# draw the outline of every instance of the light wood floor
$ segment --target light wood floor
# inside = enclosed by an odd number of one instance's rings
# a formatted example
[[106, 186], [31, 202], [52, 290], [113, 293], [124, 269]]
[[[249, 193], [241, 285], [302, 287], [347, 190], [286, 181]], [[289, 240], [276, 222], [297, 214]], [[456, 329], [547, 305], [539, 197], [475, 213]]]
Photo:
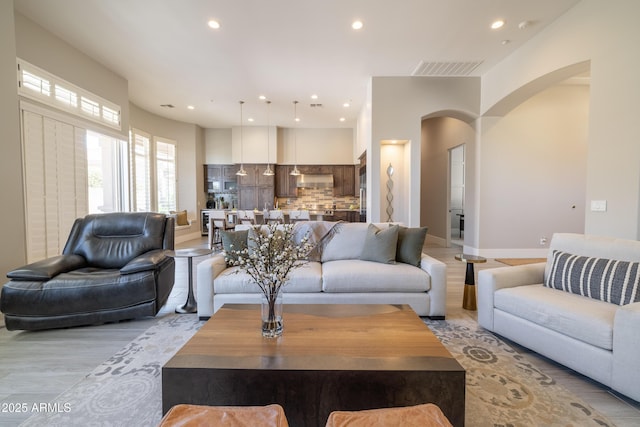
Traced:
[[[155, 318], [151, 318], [105, 325], [36, 332], [7, 331], [4, 327], [0, 328], [0, 426], [16, 426], [32, 414], [2, 412], [6, 404], [26, 403], [30, 408], [33, 403], [47, 403], [79, 381], [96, 367], [163, 317], [172, 312], [176, 306], [185, 302], [187, 293], [187, 259], [177, 259], [176, 284], [167, 304]], [[518, 350], [529, 355], [539, 367], [544, 369], [561, 384], [608, 417], [619, 426], [640, 426], [640, 405], [636, 402], [629, 401], [611, 392], [607, 388], [512, 343]], [[476, 320], [476, 313], [461, 308], [465, 267], [464, 263], [455, 260], [453, 256], [461, 250], [458, 246], [449, 248], [425, 247], [426, 252], [447, 264], [447, 319], [467, 317]], [[197, 239], [176, 246], [181, 247], [206, 247], [206, 239]], [[490, 259], [486, 264], [476, 264], [476, 273], [480, 269], [505, 266]]]

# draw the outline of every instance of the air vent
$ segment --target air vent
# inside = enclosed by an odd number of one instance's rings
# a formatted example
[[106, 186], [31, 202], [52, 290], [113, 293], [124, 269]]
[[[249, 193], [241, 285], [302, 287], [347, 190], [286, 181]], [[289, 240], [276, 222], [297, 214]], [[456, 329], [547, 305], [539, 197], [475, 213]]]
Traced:
[[323, 106], [323, 104], [319, 103], [314, 103], [310, 104], [310, 107], [315, 108], [313, 107], [318, 108], [324, 107]]
[[171, 104], [161, 104], [160, 106], [164, 108], [171, 108], [169, 109], [175, 108], [175, 106]]
[[421, 61], [413, 71], [412, 76], [467, 76], [477, 68], [483, 61], [460, 62], [442, 61]]

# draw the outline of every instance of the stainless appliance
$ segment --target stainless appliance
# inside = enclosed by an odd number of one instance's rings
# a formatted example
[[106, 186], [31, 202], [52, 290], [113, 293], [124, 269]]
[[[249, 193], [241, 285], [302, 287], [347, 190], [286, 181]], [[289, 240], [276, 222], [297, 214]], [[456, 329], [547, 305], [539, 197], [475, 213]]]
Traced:
[[333, 188], [334, 184], [333, 175], [329, 174], [302, 174], [297, 177], [296, 184], [297, 188]]

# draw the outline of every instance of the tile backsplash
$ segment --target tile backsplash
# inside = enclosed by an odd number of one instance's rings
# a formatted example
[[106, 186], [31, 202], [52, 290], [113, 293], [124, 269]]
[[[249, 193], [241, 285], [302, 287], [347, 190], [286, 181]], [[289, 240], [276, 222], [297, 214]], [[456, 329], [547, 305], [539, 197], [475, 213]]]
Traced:
[[335, 207], [337, 209], [349, 209], [353, 207], [358, 208], [359, 204], [359, 197], [348, 196], [346, 197], [335, 197], [331, 188], [322, 189], [302, 188], [298, 188], [298, 197], [294, 198], [278, 198], [278, 207], [282, 209], [322, 209], [327, 208], [331, 209]]

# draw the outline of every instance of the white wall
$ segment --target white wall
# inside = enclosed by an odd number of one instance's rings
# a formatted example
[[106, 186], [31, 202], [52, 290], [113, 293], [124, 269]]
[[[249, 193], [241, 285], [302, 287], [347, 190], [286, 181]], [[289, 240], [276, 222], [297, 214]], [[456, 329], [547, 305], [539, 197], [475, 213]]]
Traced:
[[26, 234], [23, 190], [21, 145], [19, 127], [18, 102], [16, 79], [16, 55], [13, 5], [13, 1], [0, 1], [0, 127], [2, 131], [2, 156], [0, 156], [0, 199], [5, 206], [4, 213], [0, 222], [0, 234], [4, 242], [0, 247], [0, 277], [6, 277], [6, 273], [26, 263]]
[[540, 246], [540, 238], [545, 237], [549, 240], [554, 232], [584, 232], [585, 193], [587, 170], [587, 149], [589, 106], [589, 86], [559, 85], [548, 89], [529, 99], [502, 118], [484, 118], [481, 134], [479, 184], [480, 198], [478, 230], [479, 240], [477, 245], [482, 255], [494, 257], [522, 255], [527, 256], [545, 255], [548, 245]]
[[[177, 141], [177, 170], [178, 174], [177, 191], [177, 210], [187, 209], [189, 218], [199, 220], [199, 210], [205, 208], [204, 175], [202, 163], [204, 150], [202, 146], [204, 139], [203, 130], [195, 125], [171, 120], [154, 114], [140, 108], [130, 103], [130, 121], [132, 127], [148, 133], [154, 137], [161, 137]], [[196, 221], [192, 229], [178, 230], [176, 234], [176, 240], [181, 241], [180, 236], [184, 234], [192, 235], [199, 232], [200, 223]]]
[[640, 238], [640, 142], [640, 128], [637, 124], [640, 83], [637, 72], [640, 67], [640, 50], [637, 45], [640, 35], [637, 19], [640, 14], [640, 2], [633, 0], [620, 0], [609, 2], [597, 0], [583, 0], [505, 60], [482, 77], [482, 111], [489, 113], [513, 92], [546, 74], [561, 68], [585, 61], [591, 61], [591, 84], [586, 189], [586, 200], [607, 200], [607, 212], [595, 212], [585, 209], [585, 232], [634, 239]]
[[[15, 17], [15, 36], [17, 56], [42, 69], [116, 104], [121, 107], [121, 130], [118, 132], [108, 127], [103, 128], [110, 134], [116, 132], [128, 140], [129, 122], [128, 81], [125, 79], [44, 29], [32, 21], [16, 12]], [[95, 124], [96, 129], [104, 126]]]
[[204, 130], [205, 144], [204, 142], [205, 159], [204, 164], [233, 164], [232, 151], [232, 132], [230, 128], [218, 129], [220, 128], [209, 128]]
[[353, 156], [354, 148], [354, 130], [349, 128], [334, 128], [330, 129], [308, 128], [280, 128], [278, 142], [278, 164], [352, 164], [357, 163]]
[[[274, 126], [243, 126], [242, 131], [239, 126], [232, 128], [232, 163], [257, 164], [276, 163], [278, 151], [278, 129]], [[240, 136], [242, 132], [242, 140]], [[269, 132], [267, 136], [267, 129]]]
[[[410, 163], [405, 165], [408, 170], [407, 194], [408, 199], [406, 217], [408, 226], [428, 225], [420, 223], [421, 195], [421, 123], [423, 117], [439, 112], [454, 111], [461, 115], [477, 116], [480, 104], [480, 79], [471, 77], [467, 78], [380, 77], [373, 77], [372, 82], [372, 100], [371, 139], [367, 153], [367, 164], [381, 164], [381, 141], [392, 139], [405, 140], [409, 141]], [[368, 219], [375, 222], [383, 220], [385, 207], [380, 191], [371, 191], [381, 187], [381, 176], [377, 168], [372, 168], [367, 177], [369, 198], [368, 203]]]

